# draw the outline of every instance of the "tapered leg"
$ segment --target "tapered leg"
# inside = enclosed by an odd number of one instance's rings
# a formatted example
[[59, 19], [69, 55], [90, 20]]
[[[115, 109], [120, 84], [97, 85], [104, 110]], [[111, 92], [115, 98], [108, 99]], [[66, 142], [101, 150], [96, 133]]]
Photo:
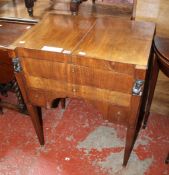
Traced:
[[134, 144], [138, 134], [138, 132], [137, 128], [139, 123], [138, 121], [139, 121], [141, 102], [141, 97], [138, 95], [133, 95], [131, 99], [131, 103], [130, 108], [131, 112], [130, 113], [130, 117], [128, 123], [126, 139], [125, 151], [124, 153], [123, 166], [126, 166], [130, 156], [132, 150], [134, 146]]
[[41, 116], [39, 116], [38, 108], [30, 104], [27, 104], [28, 111], [31, 117], [32, 122], [33, 124], [37, 135], [40, 143], [42, 145], [44, 145], [44, 140], [43, 127], [42, 123]]
[[42, 145], [44, 145], [44, 139], [43, 128], [42, 119], [40, 115], [41, 111], [37, 109], [41, 109], [37, 107], [32, 105], [29, 101], [29, 99], [27, 95], [27, 91], [26, 91], [24, 75], [23, 75], [22, 71], [20, 72], [15, 72], [15, 76], [17, 80], [19, 86], [23, 97], [29, 114], [30, 114], [31, 119], [35, 129], [37, 135], [40, 143]]
[[159, 65], [158, 67], [157, 57], [155, 56], [154, 58], [152, 70], [150, 82], [150, 84], [148, 89], [149, 93], [148, 91], [147, 103], [144, 116], [143, 127], [144, 128], [146, 127], [148, 119], [150, 112], [150, 110], [153, 98], [154, 93], [157, 80], [159, 71]]
[[123, 162], [123, 166], [126, 166], [130, 156], [132, 150], [135, 142], [136, 136], [136, 130], [133, 128], [127, 128], [127, 132], [126, 141], [125, 149]]

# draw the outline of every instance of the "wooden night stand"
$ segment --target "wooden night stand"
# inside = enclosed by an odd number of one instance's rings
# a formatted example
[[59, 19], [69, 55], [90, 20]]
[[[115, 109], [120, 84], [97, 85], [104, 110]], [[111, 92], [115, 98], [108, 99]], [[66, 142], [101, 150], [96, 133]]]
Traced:
[[37, 111], [37, 107], [49, 107], [54, 99], [70, 97], [81, 98], [91, 103], [103, 114], [104, 118], [112, 122], [125, 125], [127, 129], [126, 144], [123, 165], [126, 165], [132, 149], [137, 132], [136, 128], [140, 112], [140, 106], [142, 102], [142, 95], [144, 88], [144, 83], [146, 76], [153, 37], [155, 28], [154, 24], [132, 21], [128, 21], [110, 17], [102, 18], [75, 16], [58, 15], [50, 14], [43, 20], [24, 35], [21, 39], [24, 43], [15, 42], [14, 44], [16, 47], [14, 58], [15, 74], [20, 87], [33, 123], [39, 139], [40, 144], [44, 144], [44, 140], [42, 123]]

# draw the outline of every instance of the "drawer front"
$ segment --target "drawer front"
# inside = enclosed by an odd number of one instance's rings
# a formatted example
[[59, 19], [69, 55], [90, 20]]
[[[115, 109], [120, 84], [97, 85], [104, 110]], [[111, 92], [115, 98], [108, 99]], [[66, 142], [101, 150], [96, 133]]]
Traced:
[[73, 65], [69, 65], [70, 74], [69, 77], [69, 82], [70, 84], [73, 80], [73, 83], [78, 85], [94, 87], [102, 89], [106, 89], [108, 90], [121, 92], [130, 94], [133, 84], [134, 81], [133, 76], [112, 71], [94, 68], [93, 69], [88, 67], [81, 66], [75, 65], [71, 64]]
[[113, 71], [95, 68], [91, 68], [83, 66], [58, 62], [54, 62], [47, 60], [40, 60], [29, 58], [24, 58], [26, 59], [22, 59], [22, 63], [24, 71], [26, 74], [34, 77], [44, 78], [49, 80], [53, 80], [70, 83], [71, 84], [75, 84], [81, 86], [86, 86], [103, 89], [114, 91], [116, 91], [130, 94], [131, 92], [132, 87], [134, 83], [134, 79], [133, 76], [126, 74]]
[[84, 99], [100, 101], [107, 102], [112, 104], [116, 104], [122, 106], [126, 106], [128, 107], [130, 105], [131, 95], [125, 93], [113, 91], [108, 90], [94, 87], [78, 85], [70, 83], [63, 82], [50, 79], [35, 77], [27, 75], [26, 76], [26, 82], [28, 87], [31, 88], [36, 89], [40, 89], [41, 91], [45, 91], [52, 92], [56, 94], [64, 94], [66, 98], [67, 97], [73, 97], [84, 98]]
[[84, 57], [79, 55], [77, 56], [72, 56], [72, 63], [76, 65], [83, 66], [96, 69], [100, 69], [108, 71], [108, 70], [117, 72], [130, 75], [133, 76], [135, 72], [135, 65], [125, 63], [125, 64], [123, 63], [110, 61], [98, 59], [87, 57], [86, 56], [84, 60]]
[[83, 98], [88, 100], [92, 100], [97, 101], [104, 102], [112, 104], [116, 104], [120, 106], [128, 107], [130, 106], [131, 96], [130, 94], [122, 93], [123, 92], [112, 91], [104, 89], [94, 87], [86, 86], [72, 84], [68, 84], [67, 83], [68, 87], [69, 96]]
[[22, 65], [25, 73], [31, 76], [44, 78], [49, 79], [64, 81], [68, 80], [67, 79], [67, 64], [65, 63], [58, 62], [54, 62], [46, 60], [41, 60], [29, 58], [25, 58], [23, 59], [22, 60]]

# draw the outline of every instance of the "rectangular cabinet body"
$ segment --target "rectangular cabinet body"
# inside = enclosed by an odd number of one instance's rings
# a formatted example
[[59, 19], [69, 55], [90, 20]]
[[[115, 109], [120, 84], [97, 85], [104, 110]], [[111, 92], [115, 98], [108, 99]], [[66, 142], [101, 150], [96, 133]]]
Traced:
[[126, 165], [133, 146], [138, 120], [141, 113], [140, 111], [143, 98], [142, 94], [144, 90], [144, 85], [146, 81], [146, 77], [154, 32], [154, 24], [132, 21], [128, 21], [111, 17], [101, 18], [74, 16], [58, 15], [50, 14], [32, 29], [25, 34], [22, 38], [23, 43], [16, 42], [15, 45], [17, 48], [15, 52], [19, 59], [18, 63], [21, 67], [21, 70], [16, 72], [17, 79], [20, 85], [32, 117], [40, 141], [43, 145], [43, 139], [42, 126], [37, 126], [38, 121], [37, 118], [36, 106], [49, 107], [54, 99], [70, 97], [81, 98], [90, 103], [102, 113], [105, 118], [112, 122], [125, 125], [127, 128], [127, 133], [124, 160], [122, 165]]

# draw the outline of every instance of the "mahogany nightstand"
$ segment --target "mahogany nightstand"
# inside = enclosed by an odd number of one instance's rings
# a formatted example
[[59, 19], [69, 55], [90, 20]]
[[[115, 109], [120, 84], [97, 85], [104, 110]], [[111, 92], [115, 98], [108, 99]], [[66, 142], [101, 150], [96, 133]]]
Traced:
[[144, 93], [144, 83], [146, 78], [155, 26], [151, 23], [122, 20], [123, 19], [108, 17], [100, 18], [76, 16], [58, 15], [50, 14], [24, 35], [21, 39], [24, 43], [15, 42], [16, 49], [14, 57], [15, 75], [22, 92], [25, 101], [40, 142], [40, 144], [44, 144], [43, 128], [41, 120], [36, 107], [50, 107], [54, 99], [70, 97], [81, 98], [89, 102], [102, 113], [104, 118], [112, 122], [127, 126], [127, 131], [125, 151], [123, 165], [126, 165], [133, 147], [137, 130], [137, 125], [140, 113], [140, 106], [142, 102], [142, 93]]

